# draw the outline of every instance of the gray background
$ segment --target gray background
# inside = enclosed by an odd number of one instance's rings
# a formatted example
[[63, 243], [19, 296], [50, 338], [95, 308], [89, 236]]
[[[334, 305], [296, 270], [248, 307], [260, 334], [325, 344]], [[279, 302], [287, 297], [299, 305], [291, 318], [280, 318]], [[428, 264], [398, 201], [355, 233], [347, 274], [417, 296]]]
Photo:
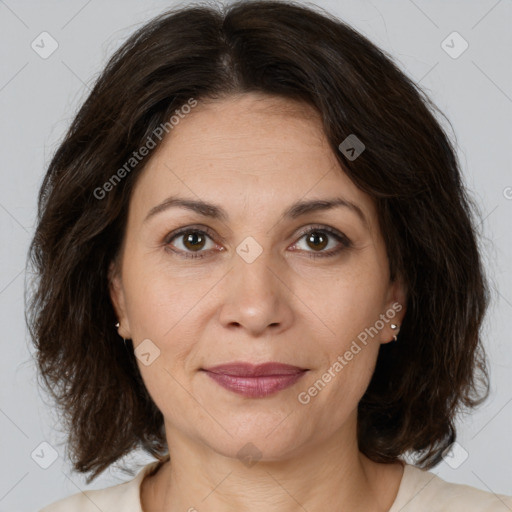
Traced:
[[[110, 55], [137, 27], [175, 2], [74, 0], [65, 2], [0, 0], [0, 121], [1, 161], [0, 215], [0, 301], [1, 335], [0, 440], [2, 458], [0, 470], [0, 511], [33, 511], [48, 503], [87, 488], [103, 488], [131, 478], [113, 467], [88, 487], [81, 476], [71, 472], [62, 436], [58, 432], [52, 407], [37, 388], [32, 353], [24, 322], [23, 286], [26, 252], [34, 229], [37, 191], [47, 164], [65, 130]], [[345, 20], [394, 56], [404, 71], [422, 86], [451, 121], [457, 138], [459, 156], [467, 184], [482, 210], [483, 254], [493, 285], [493, 301], [485, 325], [485, 344], [490, 362], [493, 395], [475, 414], [460, 419], [458, 446], [451, 457], [432, 470], [448, 481], [463, 483], [497, 493], [512, 494], [512, 445], [510, 438], [512, 419], [512, 331], [512, 230], [511, 119], [512, 5], [510, 0], [454, 1], [423, 1], [419, 0], [377, 1], [317, 1], [316, 3]], [[59, 43], [56, 51], [44, 60], [30, 45], [45, 30]], [[454, 59], [442, 47], [443, 41], [455, 30], [470, 44], [466, 51]], [[59, 456], [46, 470], [39, 465], [51, 462], [51, 449], [39, 444], [47, 441]], [[461, 50], [462, 41], [452, 37], [447, 40], [452, 53]], [[142, 465], [151, 459], [137, 452], [128, 460]]]

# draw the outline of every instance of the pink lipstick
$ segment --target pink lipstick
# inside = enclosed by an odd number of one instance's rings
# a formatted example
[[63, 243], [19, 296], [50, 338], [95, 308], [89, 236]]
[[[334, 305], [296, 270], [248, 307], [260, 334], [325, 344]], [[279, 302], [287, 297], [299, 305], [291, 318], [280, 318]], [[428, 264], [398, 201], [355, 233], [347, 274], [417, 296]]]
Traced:
[[211, 378], [224, 388], [244, 396], [254, 398], [260, 398], [268, 396], [291, 386], [305, 374], [308, 370], [294, 366], [273, 362], [256, 365], [242, 362], [219, 365], [213, 367], [201, 369]]

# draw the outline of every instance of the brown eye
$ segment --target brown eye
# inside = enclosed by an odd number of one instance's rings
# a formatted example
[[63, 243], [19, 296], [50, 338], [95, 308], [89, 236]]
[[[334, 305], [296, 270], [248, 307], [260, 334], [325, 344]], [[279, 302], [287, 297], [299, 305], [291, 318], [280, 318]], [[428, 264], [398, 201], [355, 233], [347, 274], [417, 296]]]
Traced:
[[[310, 228], [302, 233], [301, 240], [304, 239], [306, 247], [313, 250], [305, 249], [309, 257], [327, 257], [334, 256], [346, 249], [352, 247], [352, 242], [343, 234], [329, 227], [322, 226]], [[332, 243], [334, 247], [327, 251], [323, 250]], [[300, 244], [296, 243], [294, 248]]]
[[[213, 249], [215, 245], [212, 240], [212, 236], [204, 230], [195, 229], [188, 227], [169, 234], [165, 241], [165, 245], [168, 246], [169, 250], [186, 258], [201, 258], [205, 256], [209, 249]], [[209, 239], [211, 242], [211, 247], [205, 248]]]
[[323, 250], [327, 246], [328, 242], [328, 237], [321, 232], [317, 231], [313, 231], [306, 235], [306, 240], [309, 245], [314, 249]]
[[203, 248], [205, 241], [205, 237], [199, 232], [195, 231], [188, 234], [183, 237], [183, 244], [187, 249], [194, 250], [199, 250]]

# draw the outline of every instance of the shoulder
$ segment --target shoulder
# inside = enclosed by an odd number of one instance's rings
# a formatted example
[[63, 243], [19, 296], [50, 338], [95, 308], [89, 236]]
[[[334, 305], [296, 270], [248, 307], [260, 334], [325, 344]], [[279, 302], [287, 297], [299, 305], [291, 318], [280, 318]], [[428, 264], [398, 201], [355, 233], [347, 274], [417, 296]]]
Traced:
[[404, 473], [395, 502], [389, 512], [488, 512], [509, 512], [512, 508], [512, 496], [492, 493], [466, 485], [447, 482], [434, 473], [417, 468], [413, 465], [405, 464]]
[[140, 501], [140, 486], [144, 476], [150, 472], [158, 466], [159, 462], [155, 461], [143, 467], [139, 472], [135, 478], [123, 483], [103, 489], [89, 490], [77, 493], [50, 504], [38, 511], [41, 512], [98, 512], [99, 509], [103, 512], [117, 512], [122, 509], [125, 512], [142, 512]]

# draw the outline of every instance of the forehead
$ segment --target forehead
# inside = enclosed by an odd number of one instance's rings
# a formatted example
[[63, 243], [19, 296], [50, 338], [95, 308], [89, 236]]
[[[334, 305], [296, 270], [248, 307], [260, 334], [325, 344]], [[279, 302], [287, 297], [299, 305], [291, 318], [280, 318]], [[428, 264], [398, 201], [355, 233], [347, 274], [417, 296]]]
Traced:
[[245, 94], [220, 100], [200, 102], [174, 126], [147, 164], [137, 184], [133, 199], [136, 208], [147, 209], [170, 195], [180, 193], [213, 202], [223, 201], [226, 210], [244, 208], [252, 205], [255, 211], [267, 210], [278, 203], [280, 210], [302, 198], [320, 198], [340, 195], [359, 204], [370, 219], [375, 214], [373, 200], [355, 185], [343, 171], [325, 135], [319, 114], [309, 105], [291, 100], [257, 94]]

